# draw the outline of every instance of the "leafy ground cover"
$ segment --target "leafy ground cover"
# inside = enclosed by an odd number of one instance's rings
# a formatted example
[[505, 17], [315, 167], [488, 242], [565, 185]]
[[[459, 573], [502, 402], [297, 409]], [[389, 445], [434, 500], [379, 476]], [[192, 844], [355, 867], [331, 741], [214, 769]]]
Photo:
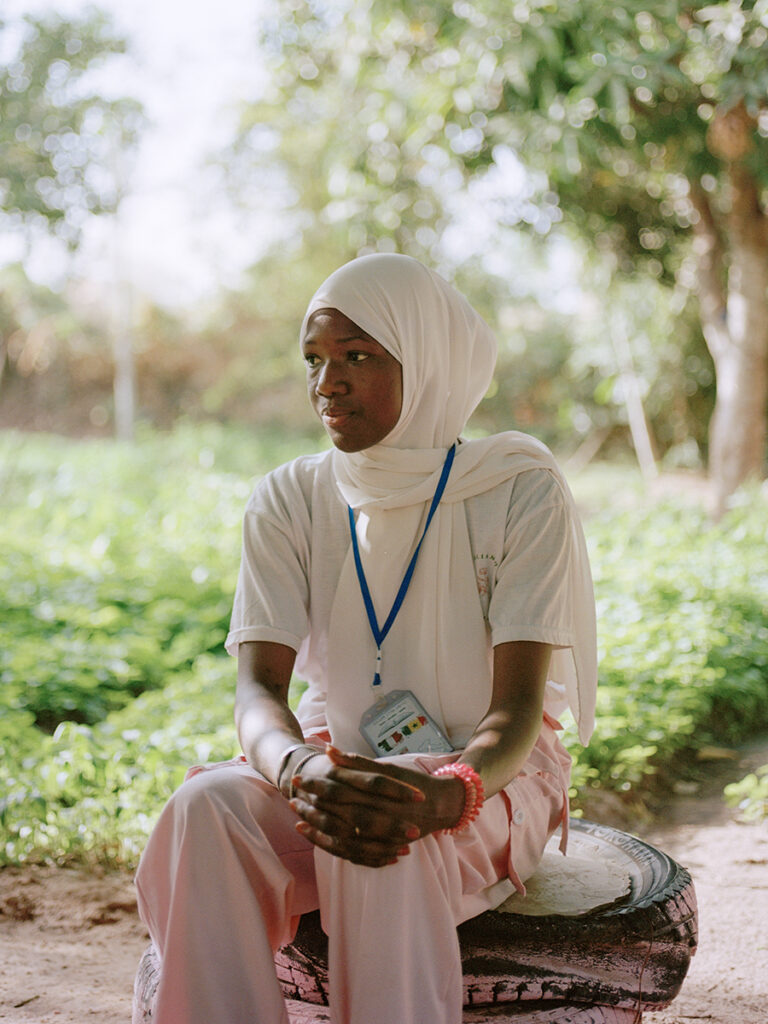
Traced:
[[[159, 810], [190, 764], [231, 757], [238, 752], [232, 721], [234, 665], [222, 652], [238, 564], [241, 514], [255, 476], [299, 450], [291, 443], [210, 428], [182, 428], [169, 435], [147, 434], [134, 446], [0, 434], [0, 776], [0, 864], [43, 859], [134, 863]], [[712, 525], [701, 509], [679, 501], [643, 502], [635, 473], [597, 468], [573, 481], [585, 508], [598, 605], [601, 670], [597, 734], [586, 751], [577, 746], [572, 723], [566, 723], [569, 746], [575, 752], [574, 805], [596, 786], [633, 797], [681, 775], [706, 746], [735, 743], [768, 726], [768, 539], [765, 495], [744, 491], [721, 524]], [[763, 776], [733, 799], [761, 799]]]
[[578, 787], [598, 785], [624, 792], [649, 786], [657, 775], [661, 784], [684, 777], [697, 756], [718, 745], [734, 746], [768, 725], [768, 536], [765, 496], [756, 491], [742, 493], [726, 517], [714, 526], [702, 508], [670, 500], [622, 511], [605, 510], [587, 521], [597, 600], [600, 671], [596, 735], [586, 751], [571, 743], [579, 761], [574, 775]]
[[733, 807], [737, 808], [739, 820], [745, 823], [761, 821], [768, 817], [768, 763], [747, 774], [741, 781], [728, 784], [725, 788], [724, 793], [727, 803]]

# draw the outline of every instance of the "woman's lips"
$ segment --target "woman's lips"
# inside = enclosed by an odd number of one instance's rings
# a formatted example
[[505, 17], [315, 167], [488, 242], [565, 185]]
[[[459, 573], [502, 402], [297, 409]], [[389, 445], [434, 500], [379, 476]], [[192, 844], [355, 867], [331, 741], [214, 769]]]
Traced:
[[331, 408], [325, 410], [321, 413], [321, 417], [324, 423], [332, 427], [339, 427], [344, 425], [350, 418], [354, 414], [349, 410]]

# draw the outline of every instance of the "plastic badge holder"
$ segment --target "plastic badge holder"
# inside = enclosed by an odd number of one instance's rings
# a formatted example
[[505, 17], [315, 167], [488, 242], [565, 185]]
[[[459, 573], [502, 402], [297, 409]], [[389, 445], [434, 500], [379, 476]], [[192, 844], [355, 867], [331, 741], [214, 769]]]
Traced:
[[385, 695], [365, 712], [360, 723], [361, 732], [378, 757], [407, 753], [450, 753], [454, 748], [442, 730], [427, 712], [412, 692], [408, 690], [395, 690]]

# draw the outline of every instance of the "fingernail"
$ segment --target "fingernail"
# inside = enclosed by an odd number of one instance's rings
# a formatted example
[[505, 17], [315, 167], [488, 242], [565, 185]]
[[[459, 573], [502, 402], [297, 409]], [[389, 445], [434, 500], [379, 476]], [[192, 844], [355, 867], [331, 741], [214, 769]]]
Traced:
[[411, 851], [410, 852], [410, 847], [406, 845], [406, 846], [402, 847], [398, 852], [398, 857], [403, 856], [409, 855]]
[[411, 826], [407, 829], [406, 836], [409, 839], [414, 840], [419, 838], [421, 834], [420, 830], [416, 825]]

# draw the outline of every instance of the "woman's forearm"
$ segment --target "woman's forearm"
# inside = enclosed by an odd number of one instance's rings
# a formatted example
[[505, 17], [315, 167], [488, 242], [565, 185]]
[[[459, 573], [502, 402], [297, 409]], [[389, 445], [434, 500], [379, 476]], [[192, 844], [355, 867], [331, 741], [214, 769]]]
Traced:
[[515, 714], [505, 710], [490, 710], [477, 727], [469, 741], [460, 759], [475, 769], [482, 779], [485, 795], [489, 797], [500, 791], [519, 774], [531, 752], [541, 729], [542, 717], [534, 708], [519, 709]]
[[273, 694], [253, 684], [246, 699], [240, 699], [236, 702], [235, 717], [238, 736], [244, 755], [253, 768], [277, 785], [277, 773], [286, 748], [304, 740], [301, 727], [289, 707]]
[[471, 737], [460, 759], [475, 769], [482, 779], [486, 796], [491, 796], [503, 789], [521, 771], [533, 748], [542, 727], [543, 703], [552, 649], [550, 645], [531, 641], [516, 641], [498, 645], [494, 649], [493, 691], [490, 707]]
[[302, 752], [298, 750], [285, 761], [286, 750], [304, 740], [301, 726], [288, 705], [288, 693], [295, 655], [293, 650], [283, 645], [265, 642], [241, 643], [238, 655], [238, 674], [235, 707], [235, 720], [242, 751], [252, 767], [277, 786], [279, 773], [290, 779], [290, 770], [300, 759]]

